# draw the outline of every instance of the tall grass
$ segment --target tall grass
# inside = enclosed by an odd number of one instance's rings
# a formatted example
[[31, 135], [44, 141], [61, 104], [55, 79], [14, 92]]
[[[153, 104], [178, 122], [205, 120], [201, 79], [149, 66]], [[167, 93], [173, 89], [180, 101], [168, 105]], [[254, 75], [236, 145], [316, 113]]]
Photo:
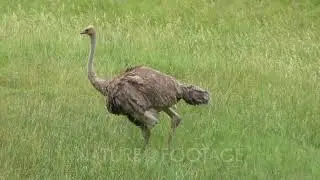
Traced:
[[[30, 1], [19, 0], [13, 1], [1, 0], [0, 53], [0, 86], [1, 90], [0, 149], [0, 179], [193, 179], [316, 179], [320, 177], [320, 59], [320, 6], [317, 0], [294, 1], [284, 0], [258, 1], [254, 0], [224, 1], [134, 1], [128, 0]], [[86, 68], [89, 40], [79, 35], [80, 30], [90, 24], [96, 25], [98, 38], [95, 66], [99, 76], [112, 77], [128, 66], [144, 64], [174, 76], [182, 81], [200, 86], [210, 91], [211, 101], [208, 106], [193, 107], [180, 102], [177, 109], [184, 119], [177, 131], [172, 149], [168, 151], [166, 142], [170, 128], [169, 118], [162, 114], [160, 124], [153, 130], [148, 150], [142, 155], [139, 150], [144, 143], [139, 130], [123, 117], [112, 115], [106, 112], [104, 99], [92, 88], [87, 79]]]

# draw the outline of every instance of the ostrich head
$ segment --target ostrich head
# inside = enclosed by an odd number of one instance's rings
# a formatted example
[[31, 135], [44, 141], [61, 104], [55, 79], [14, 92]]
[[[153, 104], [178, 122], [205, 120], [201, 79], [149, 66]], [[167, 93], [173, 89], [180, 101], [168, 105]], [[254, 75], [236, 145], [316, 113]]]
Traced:
[[95, 34], [95, 30], [93, 25], [91, 25], [87, 26], [82, 32], [79, 33], [82, 34], [88, 34], [86, 35], [91, 36]]

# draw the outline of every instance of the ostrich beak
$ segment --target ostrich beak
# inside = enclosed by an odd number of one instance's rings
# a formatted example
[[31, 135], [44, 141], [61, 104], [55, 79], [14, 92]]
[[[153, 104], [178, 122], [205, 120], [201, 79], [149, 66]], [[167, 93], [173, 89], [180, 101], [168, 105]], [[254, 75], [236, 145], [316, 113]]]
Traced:
[[80, 32], [80, 34], [86, 34], [85, 31], [81, 31], [83, 32]]

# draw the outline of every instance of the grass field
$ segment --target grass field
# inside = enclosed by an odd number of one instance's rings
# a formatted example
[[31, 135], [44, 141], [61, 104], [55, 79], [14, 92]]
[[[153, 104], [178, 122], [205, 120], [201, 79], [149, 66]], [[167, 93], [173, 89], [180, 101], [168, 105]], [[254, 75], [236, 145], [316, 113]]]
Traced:
[[[0, 57], [1, 118], [0, 123], [0, 179], [278, 179], [320, 179], [320, 0], [225, 0], [187, 0], [183, 1], [159, 0], [152, 1], [108, 0], [51, 1], [1, 0]], [[95, 60], [95, 68], [100, 76], [112, 77], [127, 67], [141, 64], [150, 66], [188, 83], [198, 85], [210, 91], [211, 99], [209, 106], [194, 107], [183, 102], [178, 105], [178, 112], [183, 116], [183, 122], [177, 131], [172, 149], [168, 150], [166, 142], [170, 128], [169, 117], [161, 114], [161, 121], [152, 132], [149, 148], [143, 154], [139, 151], [144, 142], [139, 130], [124, 117], [112, 115], [106, 112], [104, 98], [89, 84], [86, 67], [90, 41], [78, 33], [89, 24], [96, 25], [98, 42]]]

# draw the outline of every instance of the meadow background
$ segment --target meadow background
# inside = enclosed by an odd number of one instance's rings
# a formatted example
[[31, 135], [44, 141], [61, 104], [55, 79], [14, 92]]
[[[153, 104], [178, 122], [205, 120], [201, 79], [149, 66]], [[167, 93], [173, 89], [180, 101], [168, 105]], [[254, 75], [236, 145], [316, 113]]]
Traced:
[[[22, 0], [0, 0], [0, 86], [1, 90], [0, 149], [0, 179], [278, 179], [320, 179], [320, 1], [316, 0], [162, 0], [147, 1], [119, 0], [81, 0], [77, 1], [63, 0], [30, 1]], [[161, 123], [153, 130], [148, 150], [142, 155], [139, 150], [144, 143], [139, 129], [122, 117], [112, 115], [106, 112], [104, 98], [92, 87], [87, 79], [86, 68], [89, 44], [89, 38], [80, 36], [79, 32], [89, 24], [96, 25], [98, 42], [94, 65], [99, 75], [105, 77], [113, 77], [126, 67], [143, 64], [172, 75], [185, 82], [198, 85], [211, 92], [211, 100], [208, 106], [191, 107], [183, 102], [177, 106], [184, 121], [177, 130], [172, 149], [168, 151], [166, 142], [170, 128], [169, 117], [161, 115]]]

